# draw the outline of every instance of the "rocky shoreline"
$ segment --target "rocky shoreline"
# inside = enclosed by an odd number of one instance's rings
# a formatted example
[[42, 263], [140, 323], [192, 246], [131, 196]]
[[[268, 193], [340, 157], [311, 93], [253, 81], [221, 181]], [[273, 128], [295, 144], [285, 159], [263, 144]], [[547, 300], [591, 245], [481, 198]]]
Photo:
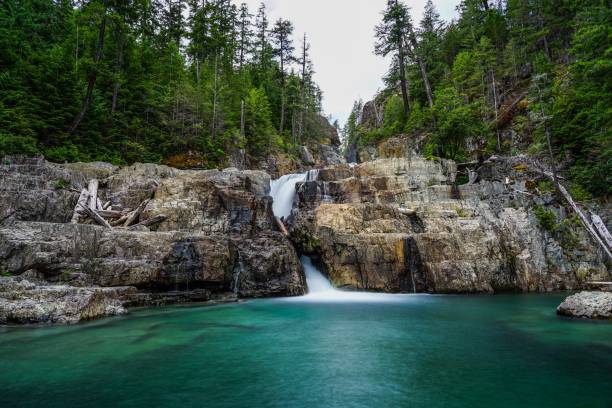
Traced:
[[[393, 293], [453, 293], [544, 292], [583, 289], [589, 280], [611, 280], [604, 258], [584, 233], [576, 229], [571, 245], [541, 227], [533, 209], [545, 205], [562, 221], [570, 216], [550, 198], [529, 193], [528, 175], [514, 174], [511, 183], [500, 181], [495, 168], [483, 168], [477, 184], [457, 185], [457, 166], [454, 162], [426, 160], [405, 147], [405, 143], [392, 139], [358, 165], [348, 165], [336, 155], [317, 163], [322, 166], [317, 178], [298, 184], [293, 213], [286, 221], [289, 237], [280, 231], [272, 211], [269, 174], [263, 171], [235, 169], [192, 171], [141, 163], [121, 169], [106, 163], [52, 164], [41, 158], [5, 157], [0, 165], [0, 273], [6, 277], [0, 280], [0, 324], [41, 322], [66, 323], [124, 313], [125, 307], [299, 295], [307, 290], [298, 255], [308, 254], [338, 288]], [[135, 228], [106, 228], [89, 222], [74, 224], [70, 222], [81, 191], [93, 179], [99, 180], [98, 198], [120, 212], [147, 203], [138, 219], [141, 224], [164, 215], [161, 222]]]

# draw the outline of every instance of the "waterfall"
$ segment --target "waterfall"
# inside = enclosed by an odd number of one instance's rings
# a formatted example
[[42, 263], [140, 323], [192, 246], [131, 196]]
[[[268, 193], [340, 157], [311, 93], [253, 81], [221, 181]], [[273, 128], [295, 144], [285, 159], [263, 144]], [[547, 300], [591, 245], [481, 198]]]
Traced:
[[312, 261], [309, 257], [303, 256], [300, 259], [306, 278], [309, 291], [310, 294], [329, 292], [333, 292], [337, 290], [332, 286], [332, 285], [323, 275], [312, 263]]
[[339, 290], [333, 287], [329, 280], [313, 265], [312, 261], [309, 257], [303, 256], [300, 259], [306, 278], [308, 289], [308, 294], [302, 297], [286, 299], [287, 301], [302, 302], [331, 303], [364, 303], [406, 301], [406, 295], [399, 295], [359, 292], [351, 292]]
[[[348, 292], [339, 290], [333, 287], [330, 281], [313, 265], [312, 261], [309, 257], [303, 256], [300, 259], [304, 272], [308, 289], [308, 295], [298, 298], [291, 298], [290, 301], [333, 302], [385, 302], [394, 301], [402, 299], [402, 295], [394, 295], [370, 293], [358, 292]], [[273, 199], [273, 212], [276, 217], [283, 217], [287, 218], [291, 213], [296, 193], [296, 187], [297, 183], [308, 181], [315, 181], [318, 176], [318, 170], [312, 170], [307, 173], [299, 174], [289, 174], [271, 182], [271, 195]]]
[[301, 182], [310, 181], [316, 181], [318, 174], [318, 170], [311, 170], [306, 173], [298, 174], [292, 174], [286, 175], [276, 180], [271, 180], [271, 190], [270, 194], [273, 198], [273, 212], [276, 217], [282, 217], [287, 218], [291, 213], [296, 192], [296, 185]]
[[307, 173], [302, 174], [292, 174], [286, 175], [277, 180], [271, 181], [271, 192], [270, 194], [273, 198], [273, 212], [275, 216], [287, 218], [291, 213], [296, 192], [296, 185], [297, 183], [306, 181], [307, 177]]

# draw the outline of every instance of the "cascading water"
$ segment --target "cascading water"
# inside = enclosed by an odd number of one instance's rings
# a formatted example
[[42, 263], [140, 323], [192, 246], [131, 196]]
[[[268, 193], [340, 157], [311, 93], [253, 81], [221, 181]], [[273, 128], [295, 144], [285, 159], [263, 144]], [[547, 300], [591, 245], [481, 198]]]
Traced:
[[[348, 292], [335, 289], [328, 279], [314, 266], [311, 259], [306, 256], [302, 256], [300, 260], [306, 277], [306, 281], [309, 292], [308, 295], [298, 298], [291, 298], [292, 301], [327, 302], [387, 302], [401, 299], [406, 295], [394, 295], [370, 293], [358, 292]], [[273, 198], [273, 212], [276, 217], [290, 217], [296, 193], [296, 187], [297, 183], [307, 181], [316, 181], [318, 174], [318, 170], [312, 170], [307, 173], [301, 174], [291, 174], [281, 177], [280, 179], [271, 181], [271, 195]]]
[[286, 175], [277, 180], [271, 181], [271, 192], [270, 194], [273, 198], [273, 212], [275, 216], [287, 218], [291, 213], [296, 192], [296, 187], [297, 183], [307, 181], [308, 173], [302, 174], [292, 174]]

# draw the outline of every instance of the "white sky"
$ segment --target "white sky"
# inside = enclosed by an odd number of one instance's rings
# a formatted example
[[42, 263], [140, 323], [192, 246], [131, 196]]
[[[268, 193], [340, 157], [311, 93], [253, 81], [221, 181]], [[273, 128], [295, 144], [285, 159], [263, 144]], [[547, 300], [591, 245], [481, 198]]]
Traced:
[[[374, 28], [380, 21], [382, 12], [386, 5], [386, 0], [264, 0], [271, 23], [282, 17], [293, 22], [295, 30], [295, 42], [296, 51], [301, 48], [299, 39], [306, 31], [311, 45], [311, 56], [316, 71], [315, 80], [324, 92], [324, 111], [344, 124], [355, 100], [361, 98], [365, 101], [371, 99], [378, 89], [382, 87], [382, 77], [387, 71], [388, 61], [374, 54]], [[433, 1], [443, 19], [448, 20], [456, 16], [455, 9], [460, 0], [439, 0]], [[415, 22], [420, 21], [426, 0], [404, 0], [412, 10], [412, 15]], [[256, 14], [261, 0], [245, 0], [252, 14]], [[244, 1], [234, 0], [238, 4]]]

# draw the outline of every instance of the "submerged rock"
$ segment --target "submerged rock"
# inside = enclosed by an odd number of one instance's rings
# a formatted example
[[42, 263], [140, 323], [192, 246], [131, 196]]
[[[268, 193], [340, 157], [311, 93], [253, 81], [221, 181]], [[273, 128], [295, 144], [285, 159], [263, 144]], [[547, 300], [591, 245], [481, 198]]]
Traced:
[[24, 324], [51, 323], [70, 324], [102, 317], [121, 315], [127, 313], [124, 304], [136, 290], [132, 288], [120, 287], [112, 288], [75, 287], [63, 285], [36, 284], [23, 279], [1, 277], [0, 282], [0, 324]]
[[568, 297], [557, 309], [557, 314], [564, 316], [580, 318], [612, 320], [612, 292], [582, 292]]

